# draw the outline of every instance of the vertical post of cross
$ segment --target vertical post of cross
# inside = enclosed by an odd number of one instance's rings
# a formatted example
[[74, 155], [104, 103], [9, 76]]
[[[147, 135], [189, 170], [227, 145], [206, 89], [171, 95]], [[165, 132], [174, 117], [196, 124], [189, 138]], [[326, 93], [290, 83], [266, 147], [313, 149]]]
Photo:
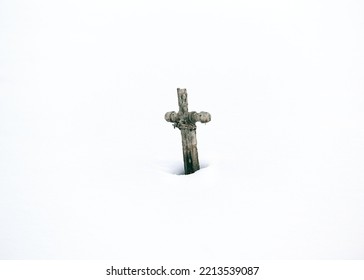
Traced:
[[188, 108], [187, 93], [186, 89], [182, 89], [178, 88], [177, 90], [179, 109], [178, 113], [173, 111], [165, 113], [165, 120], [173, 123], [173, 126], [179, 128], [181, 132], [182, 140], [183, 154], [185, 175], [190, 174], [200, 169], [197, 147], [196, 130], [196, 122], [199, 121], [203, 123], [209, 122], [211, 119], [211, 115], [206, 112], [188, 112]]
[[187, 93], [186, 89], [182, 89], [178, 88], [177, 91], [179, 107], [179, 111], [178, 113], [184, 122], [180, 122], [178, 127], [181, 132], [183, 152], [184, 166], [185, 174], [190, 174], [200, 169], [197, 147], [196, 131], [196, 127], [195, 123], [188, 120], [188, 106]]

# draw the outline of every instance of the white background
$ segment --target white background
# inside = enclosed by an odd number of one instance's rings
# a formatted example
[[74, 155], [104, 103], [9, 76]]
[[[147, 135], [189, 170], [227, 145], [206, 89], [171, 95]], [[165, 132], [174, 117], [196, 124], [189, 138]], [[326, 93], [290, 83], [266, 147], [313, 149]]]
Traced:
[[[361, 1], [131, 1], [0, 1], [0, 259], [206, 259], [364, 259], [364, 5]], [[201, 170], [193, 175], [181, 176], [183, 169], [180, 133], [164, 120], [164, 112], [178, 110], [176, 87], [188, 88], [190, 110], [211, 112], [212, 122], [198, 125], [197, 134]]]

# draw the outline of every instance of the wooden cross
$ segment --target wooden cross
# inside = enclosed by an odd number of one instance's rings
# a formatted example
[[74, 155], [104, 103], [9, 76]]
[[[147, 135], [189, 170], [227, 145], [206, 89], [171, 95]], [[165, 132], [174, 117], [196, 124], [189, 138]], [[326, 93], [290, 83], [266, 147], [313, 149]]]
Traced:
[[211, 119], [211, 115], [206, 112], [202, 112], [198, 113], [193, 111], [188, 113], [187, 91], [184, 89], [177, 88], [177, 92], [178, 98], [179, 109], [178, 113], [173, 111], [165, 113], [165, 120], [173, 123], [174, 128], [176, 127], [180, 129], [182, 137], [183, 155], [184, 161], [184, 165], [185, 175], [190, 174], [200, 169], [198, 157], [197, 147], [196, 130], [196, 122], [199, 121], [202, 123], [208, 123]]

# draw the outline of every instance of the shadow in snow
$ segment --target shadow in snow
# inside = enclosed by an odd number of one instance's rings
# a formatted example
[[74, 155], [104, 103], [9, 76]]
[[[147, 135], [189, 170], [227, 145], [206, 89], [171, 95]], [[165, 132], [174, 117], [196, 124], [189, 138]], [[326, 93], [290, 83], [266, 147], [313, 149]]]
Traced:
[[[172, 162], [167, 163], [167, 162], [163, 164], [162, 163], [162, 168], [163, 168], [165, 172], [175, 175], [185, 175], [183, 163]], [[197, 171], [195, 173], [199, 172], [202, 169], [209, 167], [207, 163], [200, 163], [200, 170]], [[187, 174], [190, 175], [195, 174], [193, 173], [191, 174]]]

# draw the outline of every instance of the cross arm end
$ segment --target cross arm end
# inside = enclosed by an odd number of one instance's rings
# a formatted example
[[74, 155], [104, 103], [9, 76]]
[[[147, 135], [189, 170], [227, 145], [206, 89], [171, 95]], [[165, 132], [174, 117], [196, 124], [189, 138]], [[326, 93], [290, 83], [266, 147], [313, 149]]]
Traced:
[[210, 113], [201, 111], [203, 112], [198, 113], [196, 112], [190, 112], [189, 115], [190, 113], [189, 117], [191, 121], [196, 122], [198, 121], [202, 123], [206, 123], [210, 121], [211, 121], [211, 117]]
[[167, 112], [164, 117], [166, 121], [171, 122], [178, 122], [179, 120], [178, 112], [177, 114], [175, 111], [170, 111], [172, 112]]

